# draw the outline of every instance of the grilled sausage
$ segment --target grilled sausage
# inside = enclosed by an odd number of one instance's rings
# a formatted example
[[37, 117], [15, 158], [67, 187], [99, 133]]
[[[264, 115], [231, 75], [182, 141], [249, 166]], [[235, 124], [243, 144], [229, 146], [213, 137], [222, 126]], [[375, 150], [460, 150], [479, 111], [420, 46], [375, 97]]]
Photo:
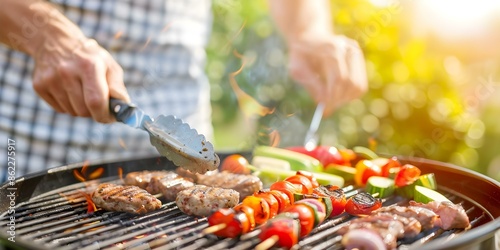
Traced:
[[210, 187], [202, 185], [195, 185], [183, 190], [178, 193], [176, 199], [176, 203], [180, 210], [188, 215], [201, 216], [207, 216], [219, 209], [224, 208], [230, 208], [236, 206], [239, 200], [239, 193], [231, 189], [227, 189], [214, 187]]
[[234, 190], [238, 192], [241, 200], [250, 195], [262, 189], [263, 185], [261, 181], [257, 176], [249, 175], [235, 174], [227, 172], [213, 172], [204, 175], [200, 174], [194, 174], [186, 170], [178, 169], [177, 173], [183, 176], [188, 176], [193, 178], [197, 184], [215, 187], [225, 188]]
[[96, 206], [109, 211], [119, 211], [137, 214], [142, 214], [159, 209], [162, 205], [161, 201], [149, 193], [147, 191], [136, 186], [125, 186], [108, 183], [103, 183], [98, 186], [92, 194], [92, 200]]

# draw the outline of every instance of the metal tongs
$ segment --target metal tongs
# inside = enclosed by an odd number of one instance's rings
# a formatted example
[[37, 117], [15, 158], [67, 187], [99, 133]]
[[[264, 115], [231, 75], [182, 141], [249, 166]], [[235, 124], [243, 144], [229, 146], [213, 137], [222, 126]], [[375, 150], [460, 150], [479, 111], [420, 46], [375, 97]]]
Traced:
[[317, 132], [322, 119], [325, 106], [324, 103], [318, 103], [318, 104], [314, 113], [308, 130], [305, 137], [304, 145], [306, 149], [311, 150], [315, 148], [318, 144], [318, 137]]
[[219, 157], [214, 151], [213, 145], [202, 135], [181, 120], [171, 115], [161, 115], [153, 119], [133, 104], [124, 102], [114, 98], [110, 98], [110, 110], [117, 120], [131, 127], [144, 130], [149, 133], [151, 144], [156, 147], [160, 154], [170, 160], [176, 165], [197, 173], [204, 173], [218, 168], [220, 161]]

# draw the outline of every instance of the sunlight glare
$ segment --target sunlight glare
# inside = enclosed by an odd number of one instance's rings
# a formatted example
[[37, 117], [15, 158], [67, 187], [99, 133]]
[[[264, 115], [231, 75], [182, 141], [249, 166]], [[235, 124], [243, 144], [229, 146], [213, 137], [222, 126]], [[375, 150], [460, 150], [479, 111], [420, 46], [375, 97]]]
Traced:
[[446, 36], [457, 36], [470, 35], [471, 33], [480, 32], [496, 14], [500, 13], [500, 1], [490, 0], [421, 0], [417, 2], [417, 17], [420, 23], [433, 30], [437, 33]]

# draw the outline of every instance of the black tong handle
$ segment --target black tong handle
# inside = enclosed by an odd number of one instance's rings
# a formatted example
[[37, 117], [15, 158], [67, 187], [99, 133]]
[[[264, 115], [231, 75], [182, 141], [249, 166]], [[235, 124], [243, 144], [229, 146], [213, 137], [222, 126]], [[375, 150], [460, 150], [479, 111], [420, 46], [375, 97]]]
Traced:
[[130, 117], [131, 113], [137, 108], [135, 104], [131, 103], [127, 103], [121, 100], [114, 98], [110, 98], [109, 103], [109, 109], [112, 114], [113, 114], [117, 121], [124, 122], [126, 121], [128, 117]]

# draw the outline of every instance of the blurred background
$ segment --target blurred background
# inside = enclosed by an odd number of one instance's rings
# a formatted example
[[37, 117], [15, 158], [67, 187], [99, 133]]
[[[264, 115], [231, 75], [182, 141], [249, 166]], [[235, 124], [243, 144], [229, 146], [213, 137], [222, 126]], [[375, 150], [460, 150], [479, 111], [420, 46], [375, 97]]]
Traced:
[[[367, 146], [382, 154], [413, 156], [448, 162], [474, 170], [500, 181], [500, 1], [486, 0], [403, 0], [399, 1], [377, 0], [333, 0], [331, 9], [336, 33], [358, 40], [365, 54], [370, 88], [367, 94], [343, 107], [330, 117], [323, 119], [320, 128], [321, 144], [343, 147]], [[287, 146], [302, 143], [316, 105], [306, 92], [289, 78], [287, 70], [287, 51], [269, 16], [266, 0], [237, 1], [232, 0], [213, 0], [214, 23], [213, 32], [208, 50], [207, 72], [212, 85], [213, 118], [216, 136], [215, 147], [220, 151], [250, 150], [257, 144]]]

